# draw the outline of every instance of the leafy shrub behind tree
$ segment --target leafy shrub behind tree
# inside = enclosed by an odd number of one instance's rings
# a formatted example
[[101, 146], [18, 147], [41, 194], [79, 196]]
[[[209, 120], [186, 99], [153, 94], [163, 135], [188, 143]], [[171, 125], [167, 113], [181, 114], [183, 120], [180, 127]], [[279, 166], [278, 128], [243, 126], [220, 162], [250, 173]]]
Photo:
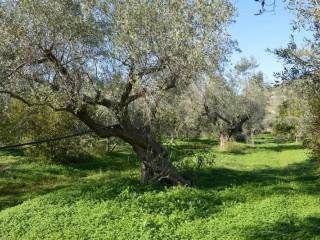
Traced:
[[[1, 125], [0, 142], [4, 145], [16, 144], [36, 141], [40, 141], [54, 138], [66, 136], [82, 132], [86, 130], [85, 126], [77, 121], [68, 114], [59, 112], [55, 112], [47, 108], [28, 107], [17, 101], [10, 101], [7, 108], [1, 112]], [[89, 149], [93, 145], [97, 144], [97, 139], [91, 136], [82, 135], [82, 136], [55, 141], [43, 143], [25, 148], [24, 152], [29, 156], [47, 160], [63, 162], [68, 161], [74, 161], [83, 155], [87, 154]]]

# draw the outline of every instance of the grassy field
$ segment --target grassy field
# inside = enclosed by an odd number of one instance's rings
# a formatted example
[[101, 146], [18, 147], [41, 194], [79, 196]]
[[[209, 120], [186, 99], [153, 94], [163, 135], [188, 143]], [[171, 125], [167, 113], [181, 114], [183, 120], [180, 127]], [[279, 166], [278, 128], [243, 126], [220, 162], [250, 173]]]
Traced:
[[[299, 143], [276, 143], [270, 135], [261, 135], [256, 141], [256, 145], [232, 145], [228, 151], [219, 151], [214, 141], [206, 140], [180, 141], [168, 146], [171, 150], [175, 164], [185, 169], [183, 173], [191, 177], [196, 187], [167, 187], [144, 186], [139, 183], [139, 166], [133, 154], [125, 147], [105, 157], [98, 157], [71, 164], [40, 163], [23, 156], [18, 152], [2, 152], [0, 158], [0, 240], [20, 239], [195, 239], [320, 239], [320, 173], [315, 162], [308, 160], [308, 154]], [[199, 159], [207, 163], [202, 166], [198, 164]]]

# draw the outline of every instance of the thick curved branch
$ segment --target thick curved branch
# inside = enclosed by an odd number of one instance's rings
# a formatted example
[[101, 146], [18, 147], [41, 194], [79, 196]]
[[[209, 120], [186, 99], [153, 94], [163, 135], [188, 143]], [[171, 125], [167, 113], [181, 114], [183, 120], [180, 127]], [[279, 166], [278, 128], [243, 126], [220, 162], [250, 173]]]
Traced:
[[33, 61], [30, 63], [25, 62], [21, 64], [18, 66], [7, 75], [3, 78], [9, 78], [15, 74], [17, 72], [24, 67], [28, 65], [41, 64], [46, 62], [47, 60], [48, 59], [43, 59], [45, 58]]
[[226, 118], [222, 116], [222, 115], [215, 111], [216, 112], [211, 113], [209, 108], [207, 104], [204, 104], [205, 114], [208, 118], [209, 117], [213, 115], [230, 125], [232, 124], [231, 121], [230, 121]]
[[119, 103], [115, 101], [113, 101], [104, 97], [102, 97], [100, 92], [98, 92], [96, 96], [94, 98], [87, 95], [85, 95], [83, 96], [83, 100], [86, 104], [95, 105], [100, 105], [111, 109], [116, 107]]
[[72, 80], [71, 76], [69, 74], [67, 69], [54, 54], [53, 54], [51, 49], [43, 49], [44, 55], [58, 70], [63, 76], [67, 77], [68, 80]]
[[129, 67], [129, 71], [128, 80], [126, 84], [125, 88], [120, 98], [120, 102], [119, 104], [120, 108], [126, 107], [129, 105], [127, 104], [126, 103], [128, 98], [133, 88], [133, 86], [136, 82], [137, 81], [134, 71], [135, 73], [135, 65], [132, 63]]
[[140, 69], [137, 75], [141, 78], [142, 77], [147, 75], [156, 73], [161, 71], [165, 69], [166, 67], [166, 65], [161, 63], [160, 64], [155, 66], [147, 67]]
[[[135, 64], [133, 63], [132, 62], [129, 66], [128, 64], [129, 68], [128, 80], [124, 90], [121, 96], [120, 103], [120, 108], [122, 108], [126, 107], [131, 103], [137, 99], [145, 96], [147, 92], [147, 90], [143, 88], [142, 90], [135, 94], [131, 95], [130, 95], [133, 89], [134, 85], [137, 81], [137, 78], [141, 78], [147, 75], [157, 73], [165, 69], [166, 68], [165, 61], [166, 60], [160, 60], [158, 65], [146, 67], [142, 68], [138, 70], [135, 69]], [[170, 86], [167, 90], [171, 88]]]
[[105, 138], [110, 137], [114, 137], [114, 136], [118, 137], [122, 135], [122, 131], [123, 131], [120, 125], [118, 124], [110, 126], [105, 126], [104, 124], [100, 123], [95, 119], [92, 117], [88, 109], [88, 105], [83, 105], [80, 109], [80, 110], [74, 113], [73, 114], [80, 120], [84, 123], [93, 131], [100, 137]]
[[20, 95], [16, 93], [10, 91], [4, 90], [0, 90], [0, 94], [2, 94], [9, 95], [10, 97], [20, 101], [21, 102], [29, 106], [33, 106], [36, 104], [32, 103]]
[[229, 129], [229, 133], [230, 137], [235, 134], [242, 131], [243, 126], [250, 118], [250, 116], [245, 114], [241, 116], [238, 116], [237, 118], [238, 122], [237, 122], [230, 128]]
[[127, 99], [125, 104], [127, 105], [131, 103], [132, 102], [133, 102], [138, 99], [146, 96], [147, 92], [147, 90], [146, 89], [142, 89], [141, 91], [135, 94], [129, 96]]
[[50, 108], [55, 111], [68, 111], [68, 107], [61, 107], [63, 108], [56, 107], [50, 103], [49, 102], [43, 103], [36, 102], [32, 102], [26, 99], [26, 98], [19, 94], [11, 91], [5, 90], [0, 90], [0, 94], [4, 94], [8, 95], [12, 98], [17, 100], [25, 104], [30, 107], [35, 106], [46, 106]]
[[65, 77], [66, 82], [71, 88], [71, 95], [74, 95], [76, 91], [76, 85], [74, 80], [70, 74], [68, 70], [60, 60], [53, 54], [52, 49], [42, 49], [45, 58], [52, 63], [57, 70], [61, 75]]

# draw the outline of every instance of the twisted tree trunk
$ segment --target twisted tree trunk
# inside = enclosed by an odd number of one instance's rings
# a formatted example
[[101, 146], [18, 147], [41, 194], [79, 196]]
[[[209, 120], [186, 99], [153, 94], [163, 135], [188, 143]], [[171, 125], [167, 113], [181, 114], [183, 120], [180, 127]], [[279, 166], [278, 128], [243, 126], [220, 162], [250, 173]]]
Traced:
[[230, 136], [228, 134], [221, 132], [220, 131], [219, 143], [220, 149], [224, 149], [227, 142], [228, 143], [230, 140]]
[[125, 118], [121, 120], [121, 124], [106, 127], [103, 124], [92, 118], [86, 106], [81, 109], [75, 115], [99, 136], [103, 138], [113, 137], [117, 137], [130, 144], [140, 160], [142, 165], [141, 172], [141, 179], [143, 183], [146, 183], [152, 181], [166, 182], [175, 185], [190, 185], [190, 181], [183, 178], [169, 160], [169, 154], [165, 147], [155, 139], [147, 129], [138, 128], [132, 125], [129, 119]]
[[173, 166], [168, 157], [168, 151], [159, 143], [153, 139], [151, 135], [144, 133], [142, 138], [146, 140], [147, 146], [143, 147], [138, 144], [131, 144], [134, 150], [139, 158], [142, 162], [141, 173], [141, 180], [143, 183], [147, 183], [151, 181], [167, 182], [173, 185], [176, 185], [180, 184], [185, 185], [190, 185], [190, 182], [182, 177], [180, 175], [174, 166]]
[[130, 124], [123, 127], [123, 134], [119, 137], [130, 144], [140, 160], [141, 160], [141, 182], [146, 183], [153, 181], [166, 182], [175, 185], [181, 184], [184, 185], [190, 185], [190, 182], [182, 177], [180, 175], [176, 169], [172, 164], [169, 159], [169, 155], [167, 149], [153, 137], [151, 133], [146, 129], [142, 129], [134, 127]]

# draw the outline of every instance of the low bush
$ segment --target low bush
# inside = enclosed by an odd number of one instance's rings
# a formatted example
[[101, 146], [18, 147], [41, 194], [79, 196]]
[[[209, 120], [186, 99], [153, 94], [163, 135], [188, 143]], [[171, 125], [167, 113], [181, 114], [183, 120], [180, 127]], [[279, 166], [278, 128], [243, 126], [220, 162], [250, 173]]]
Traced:
[[234, 142], [227, 142], [223, 148], [222, 150], [226, 152], [237, 154], [243, 153], [245, 151], [246, 147], [245, 145], [240, 143]]

